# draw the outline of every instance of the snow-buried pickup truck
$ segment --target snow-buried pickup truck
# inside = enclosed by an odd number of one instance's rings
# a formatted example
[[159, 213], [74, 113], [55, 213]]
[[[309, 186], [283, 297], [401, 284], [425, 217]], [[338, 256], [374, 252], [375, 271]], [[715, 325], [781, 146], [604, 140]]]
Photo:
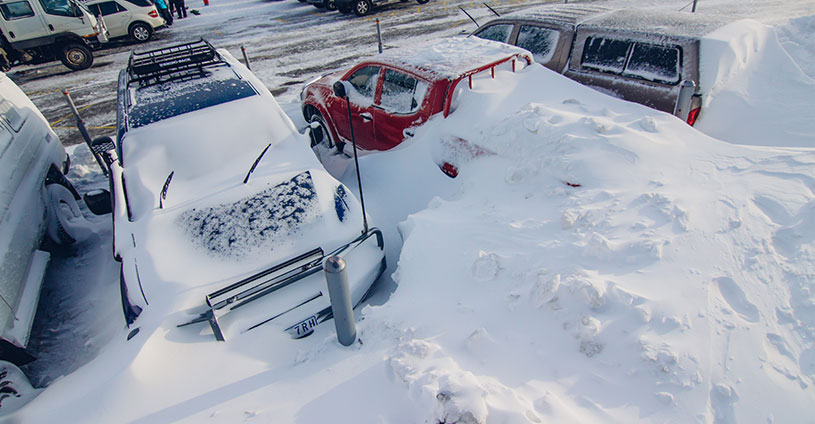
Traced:
[[324, 170], [308, 147], [308, 138], [299, 134], [263, 83], [226, 51], [214, 49], [206, 40], [132, 54], [127, 68], [119, 74], [117, 140], [94, 145], [109, 165], [113, 206], [114, 254], [121, 262], [121, 295], [125, 317], [130, 327], [138, 319], [142, 332], [162, 321], [173, 331], [198, 333], [209, 323], [218, 341], [267, 323], [277, 325], [297, 338], [311, 333], [316, 325], [332, 317], [322, 266], [324, 258], [334, 254], [345, 258], [353, 305], [362, 301], [385, 268], [382, 233], [376, 228], [363, 230], [363, 211], [353, 194]]

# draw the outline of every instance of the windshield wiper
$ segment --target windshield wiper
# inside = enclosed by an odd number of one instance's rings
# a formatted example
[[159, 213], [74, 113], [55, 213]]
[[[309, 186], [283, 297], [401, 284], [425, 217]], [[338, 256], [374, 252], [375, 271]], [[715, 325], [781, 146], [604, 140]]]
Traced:
[[250, 169], [246, 175], [245, 179], [243, 181], [244, 184], [248, 183], [250, 176], [253, 172], [260, 161], [267, 151], [271, 146], [271, 143], [269, 143], [256, 159]]
[[163, 200], [167, 200], [166, 199], [167, 192], [173, 176], [175, 171], [171, 171], [164, 183], [162, 190], [160, 194], [160, 209], [163, 209]]

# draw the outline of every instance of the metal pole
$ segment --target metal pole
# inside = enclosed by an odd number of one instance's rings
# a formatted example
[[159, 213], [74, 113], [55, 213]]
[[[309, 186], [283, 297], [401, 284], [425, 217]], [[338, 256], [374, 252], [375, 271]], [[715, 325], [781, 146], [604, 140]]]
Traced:
[[324, 262], [324, 270], [326, 278], [338, 341], [344, 346], [349, 346], [353, 344], [356, 339], [356, 332], [345, 261], [341, 257], [335, 256], [331, 256]]
[[245, 65], [247, 68], [247, 69], [251, 70], [250, 64], [247, 55], [246, 50], [244, 46], [245, 45], [241, 45], [241, 49]]
[[697, 0], [693, 0], [692, 13], [695, 13], [696, 8], [697, 4]]
[[380, 21], [377, 17], [376, 22], [377, 35], [378, 43], [378, 52], [381, 54], [383, 51], [383, 45], [381, 31], [380, 25]]
[[91, 138], [83, 121], [67, 89], [62, 92], [71, 111], [76, 118], [77, 126], [89, 149], [102, 170], [104, 175], [108, 176], [107, 170], [99, 156], [95, 151], [93, 147]]
[[363, 191], [358, 161], [357, 149], [355, 141], [355, 137], [353, 127], [353, 123], [351, 115], [350, 100], [346, 95], [345, 99], [347, 104], [351, 137], [354, 155], [355, 166], [359, 189], [361, 206], [363, 218], [363, 234], [367, 233], [368, 227]]

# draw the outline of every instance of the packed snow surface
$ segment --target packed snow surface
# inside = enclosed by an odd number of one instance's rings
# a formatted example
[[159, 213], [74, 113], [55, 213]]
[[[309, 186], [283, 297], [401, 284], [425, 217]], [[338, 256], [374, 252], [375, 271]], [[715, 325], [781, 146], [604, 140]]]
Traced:
[[[204, 328], [200, 335], [175, 327], [183, 313], [135, 325], [159, 328], [127, 339], [123, 321], [92, 362], [55, 382], [13, 417], [21, 422], [387, 422], [391, 423], [694, 422], [807, 422], [815, 413], [815, 155], [811, 114], [812, 50], [786, 51], [784, 45], [806, 46], [811, 17], [784, 25], [779, 39], [765, 26], [743, 44], [710, 37], [710, 51], [723, 53], [722, 79], [711, 84], [712, 97], [698, 124], [709, 136], [669, 115], [608, 97], [538, 66], [476, 80], [472, 91], [461, 92], [458, 108], [448, 117], [435, 116], [397, 149], [360, 158], [366, 204], [385, 232], [391, 275], [398, 285], [386, 302], [357, 311], [358, 342], [348, 349], [339, 345], [331, 322], [319, 326], [311, 337], [293, 341], [277, 327], [265, 326], [218, 344]], [[443, 144], [450, 139], [465, 140], [477, 154], [458, 157], [459, 177], [453, 180], [440, 173], [437, 163], [452, 154]], [[765, 84], [791, 94], [788, 113], [785, 94], [766, 93], [763, 103], [746, 101]], [[342, 181], [356, 193], [352, 164]], [[764, 125], [773, 138], [747, 132]], [[730, 98], [734, 101], [716, 110], [715, 100]]]

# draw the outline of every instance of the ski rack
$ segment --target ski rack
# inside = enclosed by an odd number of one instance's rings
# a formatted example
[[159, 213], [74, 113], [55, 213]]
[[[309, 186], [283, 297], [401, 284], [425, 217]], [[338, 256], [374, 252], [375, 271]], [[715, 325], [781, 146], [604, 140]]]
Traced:
[[128, 84], [137, 83], [142, 87], [150, 86], [170, 81], [193, 79], [204, 75], [204, 68], [227, 65], [211, 44], [202, 38], [195, 42], [180, 44], [143, 52], [132, 52], [130, 56], [127, 71], [129, 77]]

